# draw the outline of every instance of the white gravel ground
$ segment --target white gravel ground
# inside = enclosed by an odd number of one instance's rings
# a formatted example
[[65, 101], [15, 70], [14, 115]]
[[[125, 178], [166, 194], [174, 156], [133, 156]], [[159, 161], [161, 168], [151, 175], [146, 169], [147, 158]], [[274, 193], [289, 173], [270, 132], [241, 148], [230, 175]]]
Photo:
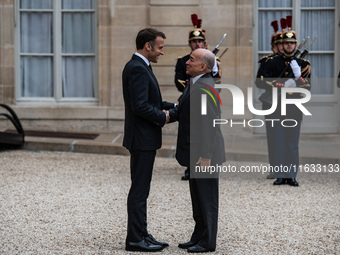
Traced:
[[[1, 151], [0, 159], [0, 254], [129, 254], [124, 250], [126, 230], [126, 199], [130, 184], [129, 175], [129, 157], [121, 156], [52, 152]], [[220, 180], [220, 201], [219, 228], [216, 254], [340, 254], [340, 173], [299, 173], [298, 178], [301, 187], [279, 186], [272, 186], [273, 180], [267, 180], [265, 174], [230, 174]], [[186, 254], [186, 251], [178, 248], [178, 243], [188, 241], [193, 227], [193, 221], [191, 215], [191, 206], [187, 182], [180, 180], [184, 169], [178, 165], [175, 159], [156, 158], [155, 166], [150, 196], [148, 202], [148, 220], [149, 232], [159, 240], [169, 242], [170, 246], [158, 254]], [[239, 168], [243, 166], [259, 165], [262, 163], [238, 162], [226, 162]]]

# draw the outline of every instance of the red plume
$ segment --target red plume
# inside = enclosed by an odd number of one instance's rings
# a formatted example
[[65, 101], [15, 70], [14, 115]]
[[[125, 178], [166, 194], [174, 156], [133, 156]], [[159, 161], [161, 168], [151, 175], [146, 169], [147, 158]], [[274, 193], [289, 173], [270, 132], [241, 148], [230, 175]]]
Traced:
[[280, 20], [281, 27], [283, 31], [285, 28], [287, 28], [287, 23], [286, 19], [282, 18]]
[[202, 19], [198, 19], [197, 24], [197, 28], [201, 28], [202, 23]]
[[278, 25], [278, 21], [276, 20], [272, 22], [271, 21], [271, 25], [273, 28], [275, 33], [279, 30]]
[[192, 22], [194, 27], [197, 27], [198, 23], [198, 18], [197, 14], [192, 14], [191, 17]]
[[287, 24], [288, 28], [290, 29], [292, 26], [292, 16], [286, 16]]

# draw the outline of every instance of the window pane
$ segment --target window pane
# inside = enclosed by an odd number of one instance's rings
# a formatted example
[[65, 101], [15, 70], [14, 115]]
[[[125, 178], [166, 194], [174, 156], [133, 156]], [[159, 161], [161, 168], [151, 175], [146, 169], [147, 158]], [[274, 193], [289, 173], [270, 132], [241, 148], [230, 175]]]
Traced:
[[307, 36], [314, 37], [316, 34], [318, 37], [313, 44], [309, 50], [335, 50], [334, 40], [335, 42], [335, 32], [334, 34], [335, 29], [334, 25], [335, 25], [335, 11], [301, 11], [301, 28], [302, 26], [301, 34], [302, 38], [307, 38]]
[[25, 13], [27, 12], [21, 14], [21, 25], [20, 29], [21, 29], [20, 33], [21, 39], [21, 53], [53, 53], [53, 20], [52, 13]]
[[270, 51], [271, 49], [271, 35], [274, 34], [274, 30], [272, 26], [271, 27], [271, 22], [277, 20], [279, 25], [279, 31], [281, 31], [282, 30], [280, 26], [280, 19], [287, 16], [287, 15], [291, 15], [291, 11], [259, 11], [259, 51]]
[[94, 1], [92, 0], [63, 0], [62, 4], [62, 8], [65, 9], [94, 9]]
[[319, 54], [315, 55], [311, 54], [306, 57], [311, 62], [312, 74], [312, 86], [311, 93], [314, 94], [333, 94], [334, 92], [334, 85], [333, 81], [334, 75], [334, 55], [326, 54], [319, 55]]
[[292, 7], [292, 0], [259, 0], [259, 7], [288, 7]]
[[302, 0], [301, 6], [304, 7], [335, 7], [335, 0]]
[[94, 13], [63, 13], [63, 22], [62, 26], [63, 32], [63, 53], [95, 53], [95, 30]]
[[94, 97], [95, 95], [94, 91], [95, 69], [95, 57], [64, 57], [62, 62], [63, 68], [63, 97]]
[[21, 97], [53, 97], [53, 57], [21, 57], [21, 64], [20, 68], [21, 72]]
[[51, 0], [20, 0], [20, 8], [23, 9], [52, 9], [53, 7], [53, 1]]

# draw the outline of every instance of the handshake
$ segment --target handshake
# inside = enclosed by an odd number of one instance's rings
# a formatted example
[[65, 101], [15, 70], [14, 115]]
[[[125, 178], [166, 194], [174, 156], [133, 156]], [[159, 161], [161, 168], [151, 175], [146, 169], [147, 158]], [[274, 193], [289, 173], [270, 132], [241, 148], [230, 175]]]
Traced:
[[178, 103], [176, 104], [172, 104], [170, 108], [168, 106], [167, 108], [162, 110], [165, 114], [166, 116], [166, 121], [164, 125], [165, 125], [170, 122], [170, 111], [171, 113], [172, 118], [171, 122], [174, 122], [176, 120], [176, 116]]
[[163, 110], [165, 109], [161, 110], [166, 114], [166, 121], [164, 125], [166, 125], [170, 120], [170, 115], [168, 110]]

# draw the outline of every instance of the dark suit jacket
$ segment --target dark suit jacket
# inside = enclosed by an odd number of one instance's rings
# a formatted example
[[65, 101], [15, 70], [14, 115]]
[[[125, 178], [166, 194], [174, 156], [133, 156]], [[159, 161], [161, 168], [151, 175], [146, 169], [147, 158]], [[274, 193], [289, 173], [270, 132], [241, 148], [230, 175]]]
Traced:
[[219, 125], [213, 128], [213, 119], [220, 119], [220, 106], [217, 97], [214, 93], [210, 91], [214, 95], [217, 105], [216, 105], [208, 94], [207, 96], [207, 115], [201, 115], [201, 95], [207, 93], [199, 88], [203, 88], [209, 90], [204, 84], [205, 83], [214, 88], [214, 81], [210, 74], [205, 74], [194, 84], [186, 87], [181, 98], [180, 99], [178, 107], [170, 110], [170, 120], [177, 119], [179, 122], [177, 143], [176, 154], [176, 158], [180, 165], [189, 167], [196, 163], [199, 157], [210, 158], [212, 165], [223, 163], [226, 159], [225, 154], [224, 140]]
[[123, 92], [125, 107], [125, 118], [124, 133], [123, 146], [130, 150], [155, 150], [160, 148], [162, 143], [161, 127], [163, 127], [166, 121], [166, 117], [162, 109], [169, 109], [173, 107], [173, 104], [167, 102], [163, 102], [157, 80], [151, 69], [139, 56], [133, 55], [130, 61], [125, 66], [123, 73]]

